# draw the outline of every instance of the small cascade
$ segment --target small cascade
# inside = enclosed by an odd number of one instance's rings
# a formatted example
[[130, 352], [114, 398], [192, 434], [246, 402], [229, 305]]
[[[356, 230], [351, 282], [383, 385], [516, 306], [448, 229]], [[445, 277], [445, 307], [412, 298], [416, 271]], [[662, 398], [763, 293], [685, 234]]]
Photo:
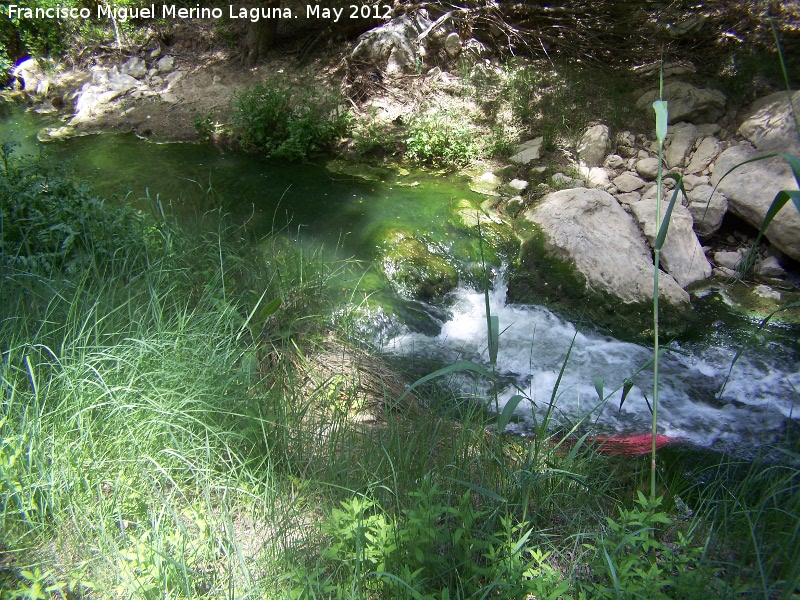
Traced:
[[[606, 436], [635, 435], [650, 431], [653, 384], [652, 367], [642, 368], [652, 358], [652, 348], [581, 330], [543, 307], [505, 304], [506, 287], [500, 279], [490, 293], [490, 313], [499, 317], [501, 335], [497, 362], [500, 409], [513, 396], [520, 393], [527, 399], [520, 403], [508, 431], [525, 435], [546, 417], [552, 399], [551, 425], [570, 428], [578, 423], [581, 430], [591, 430]], [[676, 351], [666, 353], [660, 361], [659, 410], [659, 434], [716, 450], [751, 449], [778, 441], [790, 420], [800, 420], [800, 363], [793, 351], [771, 344], [769, 348], [749, 350], [736, 362], [724, 387], [737, 348], [711, 344], [680, 347], [672, 344]], [[485, 294], [460, 286], [455, 295], [455, 301], [438, 334], [405, 331], [384, 342], [385, 351], [399, 355], [416, 355], [447, 363], [468, 359], [488, 366]], [[489, 382], [477, 382], [465, 374], [459, 384], [466, 393], [489, 394]], [[629, 378], [633, 386], [620, 407], [622, 384]], [[602, 378], [605, 401], [599, 400], [594, 378]], [[557, 392], [553, 393], [560, 371], [569, 351], [569, 359]]]

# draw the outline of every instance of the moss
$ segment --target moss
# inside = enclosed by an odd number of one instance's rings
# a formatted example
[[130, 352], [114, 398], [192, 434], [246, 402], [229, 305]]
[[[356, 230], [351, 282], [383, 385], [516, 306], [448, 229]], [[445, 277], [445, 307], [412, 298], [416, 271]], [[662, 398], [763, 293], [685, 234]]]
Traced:
[[[512, 302], [543, 305], [557, 311], [570, 320], [592, 325], [621, 339], [639, 342], [652, 340], [652, 302], [622, 303], [619, 298], [603, 291], [595, 291], [589, 287], [585, 278], [575, 267], [573, 263], [553, 256], [545, 249], [545, 234], [535, 227], [526, 233], [519, 256], [510, 269], [508, 287], [508, 299]], [[662, 340], [679, 334], [691, 324], [692, 314], [688, 311], [662, 303], [659, 324]]]
[[[775, 311], [800, 300], [800, 293], [790, 285], [774, 286], [769, 286], [770, 292], [780, 294], [780, 298], [774, 297], [765, 297], [759, 294], [760, 285], [747, 284], [739, 280], [722, 287], [722, 292], [730, 301], [729, 310], [739, 313], [756, 321], [761, 321]], [[796, 308], [789, 310], [781, 310], [772, 317], [770, 321], [794, 325], [800, 324], [800, 310]]]
[[400, 230], [390, 230], [384, 237], [379, 250], [381, 257], [380, 261], [383, 272], [392, 285], [403, 295], [418, 300], [433, 301], [442, 297], [454, 289], [458, 283], [458, 272], [448, 259], [444, 248], [440, 248], [425, 238], [414, 237], [411, 233]]
[[326, 169], [333, 173], [347, 175], [368, 181], [383, 181], [389, 178], [391, 174], [391, 170], [360, 163], [354, 163], [336, 159], [326, 162]]
[[[484, 258], [487, 253], [486, 245], [491, 249], [489, 253], [500, 258], [511, 258], [517, 254], [519, 246], [519, 240], [512, 224], [502, 218], [500, 214], [495, 211], [485, 211], [473, 202], [467, 199], [459, 199], [451, 202], [449, 208], [450, 220], [456, 228], [483, 239], [484, 243]], [[472, 259], [480, 261], [479, 251]], [[493, 261], [487, 259], [487, 263]]]

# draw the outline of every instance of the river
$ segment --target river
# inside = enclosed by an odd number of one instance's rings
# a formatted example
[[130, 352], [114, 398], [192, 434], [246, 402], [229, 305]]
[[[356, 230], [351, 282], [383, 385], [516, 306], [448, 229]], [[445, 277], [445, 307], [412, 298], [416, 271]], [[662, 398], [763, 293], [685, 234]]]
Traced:
[[[78, 178], [89, 181], [98, 194], [119, 198], [146, 210], [157, 196], [179, 221], [206, 211], [221, 209], [237, 218], [249, 218], [249, 226], [263, 235], [275, 229], [309, 242], [325, 245], [334, 255], [355, 257], [369, 269], [379, 232], [390, 226], [423, 233], [457, 257], [466, 255], [469, 238], [447, 220], [449, 202], [457, 198], [479, 199], [460, 177], [411, 170], [389, 171], [383, 181], [366, 181], [329, 172], [322, 164], [283, 163], [197, 144], [145, 142], [130, 134], [99, 134], [39, 145], [34, 134], [47, 124], [47, 118], [16, 110], [0, 120], [0, 140], [15, 139], [23, 153], [46, 152], [48, 156], [69, 162]], [[723, 288], [711, 288], [694, 303], [702, 323], [687, 337], [669, 342], [674, 351], [663, 355], [660, 383], [659, 432], [708, 449], [749, 453], [760, 447], [796, 438], [800, 419], [800, 348], [797, 327], [770, 325], [730, 369], [736, 352], [753, 337], [758, 323], [730, 309]], [[499, 317], [501, 332], [498, 357], [498, 400], [501, 408], [511, 396], [521, 393], [524, 397], [508, 430], [525, 435], [551, 411], [551, 424], [606, 433], [637, 433], [649, 430], [653, 383], [651, 369], [636, 373], [651, 358], [653, 349], [599, 334], [587, 324], [579, 328], [544, 307], [506, 304], [502, 271], [490, 294], [490, 313]], [[421, 358], [436, 366], [469, 359], [488, 367], [484, 294], [462, 283], [442, 304], [431, 306], [397, 297], [379, 276], [365, 277], [366, 289], [359, 290], [396, 316], [383, 317], [392, 324], [374, 342], [390, 355]], [[490, 396], [490, 382], [465, 376], [451, 377], [466, 395]], [[610, 393], [630, 377], [633, 388], [620, 407], [621, 392]], [[552, 393], [570, 347], [571, 351], [557, 393]], [[605, 400], [599, 400], [596, 379], [601, 379]]]

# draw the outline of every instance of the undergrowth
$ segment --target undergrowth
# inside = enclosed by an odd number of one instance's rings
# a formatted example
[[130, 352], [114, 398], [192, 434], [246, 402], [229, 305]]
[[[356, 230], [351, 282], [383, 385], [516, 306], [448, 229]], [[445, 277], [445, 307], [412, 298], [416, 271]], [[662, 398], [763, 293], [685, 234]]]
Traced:
[[552, 150], [560, 146], [574, 150], [587, 127], [597, 118], [615, 131], [626, 129], [635, 129], [640, 115], [632, 109], [629, 95], [631, 90], [630, 76], [626, 73], [599, 65], [559, 64], [542, 69], [536, 66], [525, 66], [512, 69], [504, 85], [515, 118], [530, 131], [543, 136], [543, 150]]
[[789, 591], [795, 558], [767, 528], [796, 497], [796, 471], [781, 471], [768, 497], [748, 499], [765, 483], [755, 476], [725, 505], [731, 487], [710, 488], [707, 502], [733, 514], [748, 506], [768, 517], [739, 571], [723, 579], [708, 540], [728, 551], [740, 538], [711, 537], [703, 522], [683, 522], [664, 510], [656, 499], [631, 501], [647, 472], [636, 463], [619, 466], [578, 442], [571, 446], [544, 429], [531, 439], [511, 439], [492, 431], [482, 403], [421, 385], [406, 393], [401, 378], [357, 340], [339, 279], [353, 265], [296, 243], [280, 231], [258, 241], [215, 210], [190, 234], [157, 210], [157, 220], [108, 204], [45, 163], [20, 161], [6, 148], [0, 174], [3, 209], [0, 322], [0, 598], [456, 598], [735, 597], [759, 571], [767, 591]]
[[247, 150], [262, 153], [266, 156], [294, 160], [306, 159], [314, 155], [330, 151], [336, 142], [347, 133], [349, 122], [348, 114], [336, 97], [319, 91], [312, 85], [297, 85], [281, 80], [275, 80], [254, 86], [237, 95], [233, 102], [232, 131], [234, 138]]

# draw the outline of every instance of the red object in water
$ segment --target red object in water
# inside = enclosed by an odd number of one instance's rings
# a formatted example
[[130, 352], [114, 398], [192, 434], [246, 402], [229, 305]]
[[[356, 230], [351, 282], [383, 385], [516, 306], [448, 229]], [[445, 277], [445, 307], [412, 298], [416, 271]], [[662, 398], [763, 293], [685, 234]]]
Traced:
[[[646, 434], [625, 435], [603, 436], [597, 436], [587, 439], [596, 447], [596, 451], [600, 454], [605, 455], [621, 455], [634, 457], [649, 454], [652, 449], [652, 434]], [[656, 448], [659, 449], [678, 440], [665, 435], [656, 435]]]

